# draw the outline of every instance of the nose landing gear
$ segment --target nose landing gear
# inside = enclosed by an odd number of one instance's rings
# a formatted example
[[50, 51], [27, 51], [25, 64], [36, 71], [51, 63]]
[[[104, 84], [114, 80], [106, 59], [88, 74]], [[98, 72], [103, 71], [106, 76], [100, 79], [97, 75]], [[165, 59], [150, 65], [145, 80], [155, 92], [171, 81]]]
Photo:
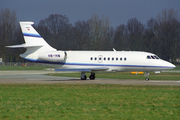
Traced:
[[144, 80], [149, 81], [149, 72], [146, 72], [145, 77], [146, 75], [146, 79]]

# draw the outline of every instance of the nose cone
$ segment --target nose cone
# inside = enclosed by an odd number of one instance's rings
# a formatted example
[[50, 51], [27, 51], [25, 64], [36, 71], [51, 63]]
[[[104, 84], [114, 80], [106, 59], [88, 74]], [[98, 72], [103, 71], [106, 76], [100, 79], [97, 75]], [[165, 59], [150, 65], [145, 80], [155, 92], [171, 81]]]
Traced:
[[176, 67], [174, 64], [170, 63], [170, 66], [172, 69]]
[[164, 64], [164, 66], [168, 69], [172, 69], [176, 67], [175, 65], [169, 62], [165, 61]]
[[175, 65], [167, 61], [163, 60], [157, 60], [156, 63], [157, 67], [161, 72], [161, 70], [165, 70], [172, 69], [176, 67]]

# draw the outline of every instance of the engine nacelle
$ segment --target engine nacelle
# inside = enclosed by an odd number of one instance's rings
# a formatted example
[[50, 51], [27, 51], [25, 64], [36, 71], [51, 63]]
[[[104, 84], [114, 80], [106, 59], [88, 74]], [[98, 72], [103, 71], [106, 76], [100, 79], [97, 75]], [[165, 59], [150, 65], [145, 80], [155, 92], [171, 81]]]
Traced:
[[42, 60], [54, 62], [62, 62], [66, 60], [67, 56], [66, 52], [64, 51], [54, 51], [56, 52], [51, 52], [39, 53], [38, 58], [40, 60]]

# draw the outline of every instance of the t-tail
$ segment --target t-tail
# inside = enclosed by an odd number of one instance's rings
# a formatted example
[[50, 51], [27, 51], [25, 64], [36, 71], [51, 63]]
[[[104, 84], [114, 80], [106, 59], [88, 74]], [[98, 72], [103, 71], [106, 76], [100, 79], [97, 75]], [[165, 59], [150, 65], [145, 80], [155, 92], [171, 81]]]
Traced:
[[37, 60], [38, 58], [38, 54], [41, 53], [52, 51], [51, 52], [57, 51], [57, 50], [50, 46], [39, 34], [32, 26], [33, 23], [34, 25], [34, 22], [20, 22], [20, 24], [23, 35], [25, 42], [25, 44], [9, 46], [6, 47], [13, 48], [27, 48], [26, 52], [20, 55], [22, 58], [33, 61], [33, 60]]

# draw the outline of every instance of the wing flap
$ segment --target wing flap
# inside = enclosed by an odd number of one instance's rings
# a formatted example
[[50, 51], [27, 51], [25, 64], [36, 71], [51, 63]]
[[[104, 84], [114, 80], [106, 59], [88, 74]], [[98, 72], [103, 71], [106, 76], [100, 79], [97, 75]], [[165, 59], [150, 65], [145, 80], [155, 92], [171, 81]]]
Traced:
[[56, 71], [70, 71], [83, 72], [87, 72], [100, 71], [105, 71], [109, 69], [108, 67], [101, 67], [97, 68], [79, 68], [65, 69], [53, 69]]

